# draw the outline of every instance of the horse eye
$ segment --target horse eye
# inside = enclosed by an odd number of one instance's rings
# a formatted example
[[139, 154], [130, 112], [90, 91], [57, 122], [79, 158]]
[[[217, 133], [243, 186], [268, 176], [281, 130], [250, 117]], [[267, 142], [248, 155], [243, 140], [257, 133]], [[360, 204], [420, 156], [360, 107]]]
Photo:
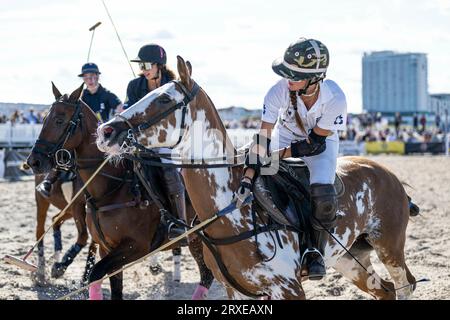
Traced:
[[58, 125], [58, 126], [62, 125], [64, 121], [62, 121], [64, 120], [59, 118], [57, 119], [56, 120], [56, 125]]
[[171, 102], [171, 98], [167, 96], [162, 96], [159, 100], [161, 103], [166, 104], [170, 103]]

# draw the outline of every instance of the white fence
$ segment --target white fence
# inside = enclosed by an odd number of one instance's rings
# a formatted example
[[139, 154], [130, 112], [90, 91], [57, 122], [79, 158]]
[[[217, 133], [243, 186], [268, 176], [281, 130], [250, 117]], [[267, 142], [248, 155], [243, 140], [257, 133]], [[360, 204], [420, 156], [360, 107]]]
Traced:
[[42, 128], [42, 124], [19, 124], [11, 125], [11, 122], [6, 124], [0, 124], [0, 146], [4, 147], [27, 146], [32, 146], [38, 137], [40, 132]]

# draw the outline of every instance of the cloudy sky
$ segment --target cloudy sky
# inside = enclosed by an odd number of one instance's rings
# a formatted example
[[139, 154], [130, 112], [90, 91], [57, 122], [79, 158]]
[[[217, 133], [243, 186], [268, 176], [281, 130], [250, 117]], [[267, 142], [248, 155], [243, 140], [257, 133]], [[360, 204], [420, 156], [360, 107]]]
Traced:
[[[105, 0], [130, 58], [135, 57], [141, 45], [155, 41], [167, 49], [169, 66], [176, 67], [176, 54], [192, 61], [194, 78], [208, 93], [218, 108], [232, 105], [259, 108], [268, 89], [279, 78], [271, 71], [271, 64], [291, 42], [302, 36], [319, 39], [327, 45], [331, 53], [331, 64], [327, 76], [340, 84], [347, 96], [349, 111], [358, 113], [362, 109], [361, 86], [361, 57], [365, 51], [389, 50], [423, 52], [428, 54], [429, 72], [429, 92], [450, 92], [450, 0], [388, 0], [366, 1], [357, 0], [285, 1], [263, 1], [229, 0], [225, 1], [197, 0], [182, 1], [128, 0]], [[2, 44], [0, 52], [0, 102], [52, 103], [50, 81], [54, 81], [62, 92], [71, 92], [81, 83], [77, 75], [86, 59], [91, 35], [87, 28], [99, 21], [103, 23], [96, 31], [90, 59], [98, 64], [102, 72], [101, 83], [124, 100], [127, 83], [133, 77], [107, 15], [101, 0], [0, 0], [0, 37]]]

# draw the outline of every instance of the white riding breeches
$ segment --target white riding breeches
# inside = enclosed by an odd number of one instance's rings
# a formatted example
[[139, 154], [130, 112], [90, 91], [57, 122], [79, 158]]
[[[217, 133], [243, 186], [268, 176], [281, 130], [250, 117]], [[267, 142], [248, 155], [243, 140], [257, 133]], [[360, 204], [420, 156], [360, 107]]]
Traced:
[[[321, 153], [317, 155], [308, 157], [303, 157], [301, 158], [307, 166], [310, 172], [310, 184], [318, 183], [323, 184], [333, 184], [335, 179], [336, 166], [339, 146], [339, 141], [337, 140], [326, 138], [326, 149]], [[294, 139], [289, 134], [285, 135], [277, 128], [272, 132], [271, 143], [271, 151], [287, 147], [289, 147], [291, 143]]]

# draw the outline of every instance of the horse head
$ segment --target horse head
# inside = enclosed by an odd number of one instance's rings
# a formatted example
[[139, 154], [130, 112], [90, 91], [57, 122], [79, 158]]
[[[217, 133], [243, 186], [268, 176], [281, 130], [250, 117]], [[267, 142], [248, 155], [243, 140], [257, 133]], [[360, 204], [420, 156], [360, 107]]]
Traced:
[[58, 161], [66, 161], [70, 160], [70, 156], [67, 150], [72, 150], [82, 143], [83, 139], [81, 129], [79, 125], [82, 116], [81, 109], [82, 108], [80, 98], [83, 88], [83, 84], [69, 95], [62, 95], [52, 81], [52, 89], [55, 97], [55, 101], [51, 106], [47, 115], [44, 120], [42, 129], [37, 139], [27, 160], [27, 163], [32, 169], [35, 174], [45, 173], [51, 170], [54, 166], [58, 164]]
[[[192, 67], [189, 61], [185, 62], [183, 58], [178, 56], [177, 69], [178, 67], [179, 80], [170, 82], [152, 91], [135, 104], [97, 129], [97, 145], [100, 150], [112, 155], [119, 155], [133, 150], [133, 141], [150, 148], [161, 147], [183, 149], [182, 145], [191, 152], [193, 148], [193, 140], [198, 144], [200, 140], [204, 142], [206, 138], [201, 136], [204, 130], [196, 132], [194, 139], [188, 137], [194, 137], [191, 130], [196, 122], [203, 126], [207, 125], [210, 130], [216, 127], [211, 122], [222, 125], [213, 104], [207, 95], [192, 78]], [[211, 121], [205, 113], [216, 115], [217, 121]], [[202, 151], [208, 148], [203, 144], [198, 150]], [[210, 139], [216, 142], [224, 139]], [[215, 145], [215, 149], [222, 149]], [[208, 132], [209, 137], [214, 136]]]

